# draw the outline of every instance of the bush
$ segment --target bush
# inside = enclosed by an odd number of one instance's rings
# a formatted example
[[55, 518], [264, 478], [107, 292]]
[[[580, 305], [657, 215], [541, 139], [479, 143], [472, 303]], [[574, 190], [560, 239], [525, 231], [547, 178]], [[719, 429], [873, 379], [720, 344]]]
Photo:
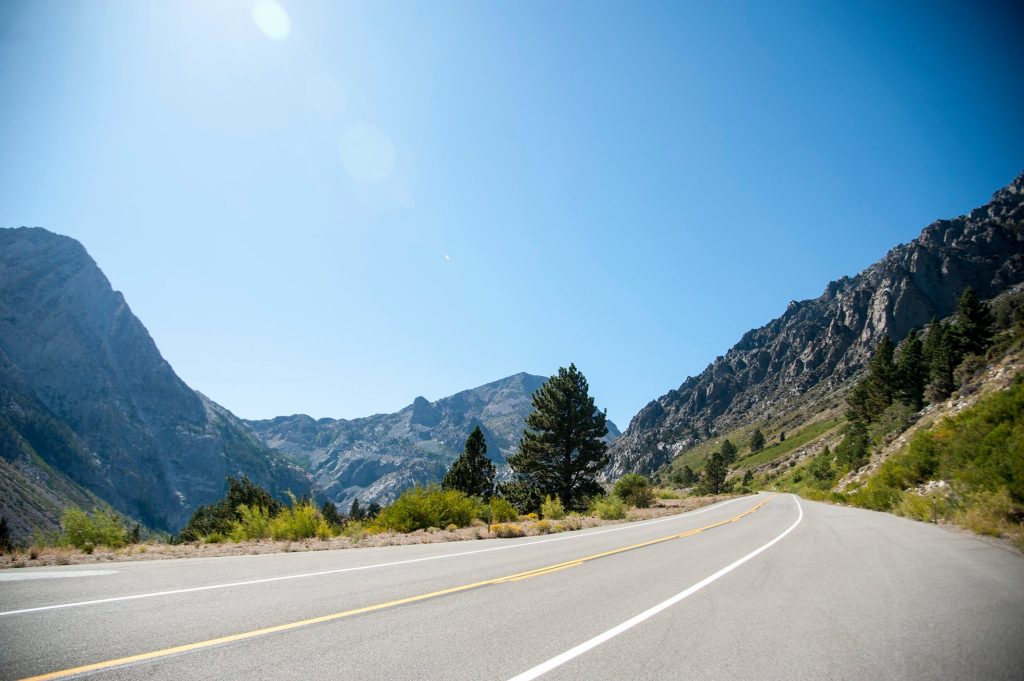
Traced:
[[[232, 541], [237, 542], [262, 539], [270, 536], [269, 529], [271, 520], [269, 511], [266, 507], [258, 506], [251, 508], [245, 504], [241, 504], [236, 508], [236, 513], [239, 519], [233, 522], [228, 535]], [[214, 536], [223, 536], [218, 532], [214, 532], [205, 536], [204, 541], [210, 542], [209, 537]]]
[[[314, 504], [309, 501], [298, 501], [292, 495], [292, 506], [283, 509], [271, 519], [268, 530], [271, 537], [276, 540], [298, 540], [310, 538], [318, 535], [318, 529], [330, 536], [330, 530]], [[328, 529], [320, 528], [321, 524]]]
[[503, 538], [511, 538], [524, 536], [524, 530], [517, 525], [513, 525], [504, 523], [500, 524], [492, 525], [490, 529], [496, 536]]
[[518, 512], [515, 506], [506, 499], [498, 497], [494, 497], [489, 501], [490, 517], [491, 522], [499, 523], [515, 521], [518, 517]]
[[613, 494], [624, 501], [627, 505], [642, 508], [648, 508], [653, 502], [653, 493], [648, 478], [639, 474], [631, 473], [622, 476], [614, 485]]
[[547, 519], [543, 519], [538, 521], [535, 526], [539, 534], [547, 534], [551, 532], [552, 528], [551, 523]]
[[457, 490], [444, 490], [434, 483], [426, 487], [413, 487], [402, 494], [393, 504], [381, 511], [374, 523], [375, 527], [400, 532], [410, 532], [431, 527], [444, 527], [451, 524], [461, 527], [468, 526], [478, 513], [478, 501]]
[[557, 520], [565, 517], [565, 510], [561, 500], [559, 497], [546, 496], [544, 501], [541, 505], [541, 515], [544, 519], [551, 520]]
[[593, 499], [590, 505], [590, 511], [591, 515], [595, 515], [599, 518], [606, 520], [621, 519], [625, 518], [626, 512], [626, 508], [625, 503], [618, 497], [613, 495], [611, 496], [597, 497]]
[[121, 548], [127, 544], [127, 531], [120, 517], [112, 511], [95, 509], [91, 515], [76, 507], [67, 507], [62, 515], [61, 523], [64, 541], [89, 554], [96, 545], [104, 545], [113, 548]]

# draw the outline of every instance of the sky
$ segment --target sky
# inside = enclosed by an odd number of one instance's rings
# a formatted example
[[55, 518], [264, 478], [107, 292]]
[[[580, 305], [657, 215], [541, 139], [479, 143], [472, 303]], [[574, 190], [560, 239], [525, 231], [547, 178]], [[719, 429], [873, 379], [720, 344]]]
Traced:
[[818, 297], [829, 280], [856, 273], [936, 219], [966, 213], [1024, 170], [1021, 13], [1012, 3], [960, 2], [395, 2], [6, 0], [0, 7], [0, 227], [40, 226], [81, 241], [187, 383], [246, 419], [297, 413], [341, 419], [397, 411], [420, 394], [432, 400], [522, 371], [548, 376], [572, 362], [587, 376], [595, 400], [621, 428], [645, 405], [726, 352], [747, 331], [781, 314], [789, 301]]

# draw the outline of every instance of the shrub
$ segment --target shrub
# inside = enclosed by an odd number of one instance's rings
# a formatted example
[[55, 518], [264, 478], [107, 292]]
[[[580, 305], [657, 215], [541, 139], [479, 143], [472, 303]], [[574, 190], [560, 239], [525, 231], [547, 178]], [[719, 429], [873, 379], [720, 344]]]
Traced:
[[[314, 504], [309, 501], [299, 501], [292, 495], [292, 506], [283, 509], [271, 519], [268, 529], [271, 537], [276, 540], [298, 540], [310, 538], [317, 536], [318, 528], [330, 537], [330, 530]], [[322, 522], [327, 529], [319, 528]]]
[[461, 527], [468, 526], [479, 510], [476, 500], [457, 490], [444, 490], [434, 483], [426, 487], [413, 487], [402, 494], [393, 504], [382, 510], [374, 522], [376, 527], [399, 532], [410, 532], [431, 527], [444, 527], [451, 524]]
[[627, 505], [642, 508], [648, 508], [653, 502], [653, 493], [649, 480], [644, 476], [633, 472], [622, 476], [614, 485], [613, 494], [624, 501]]
[[67, 507], [62, 515], [61, 523], [64, 541], [90, 554], [96, 545], [103, 545], [113, 548], [121, 548], [127, 544], [127, 531], [120, 517], [112, 511], [95, 509], [91, 515], [75, 507]]
[[565, 515], [565, 510], [561, 500], [559, 497], [546, 496], [544, 501], [541, 505], [541, 515], [544, 519], [555, 520], [562, 519]]
[[[270, 536], [270, 524], [271, 520], [269, 510], [262, 506], [255, 506], [251, 508], [245, 504], [239, 504], [235, 512], [239, 519], [233, 522], [229, 534], [231, 540], [237, 542], [261, 539]], [[214, 532], [204, 536], [204, 541], [209, 542], [209, 536], [224, 536], [219, 532]]]
[[552, 526], [548, 520], [544, 519], [537, 522], [535, 526], [539, 534], [546, 534], [552, 532]]
[[228, 539], [224, 535], [220, 533], [214, 532], [202, 538], [203, 543], [212, 544], [217, 544], [225, 542]]
[[604, 520], [623, 519], [626, 514], [626, 508], [625, 503], [618, 497], [613, 495], [611, 496], [597, 497], [592, 500], [590, 507], [590, 513]]
[[492, 525], [490, 529], [497, 537], [506, 538], [520, 537], [524, 536], [524, 531], [520, 526], [516, 525], [502, 523], [500, 524]]
[[518, 512], [515, 506], [505, 498], [495, 497], [489, 501], [490, 519], [492, 522], [499, 523], [515, 521], [518, 516]]

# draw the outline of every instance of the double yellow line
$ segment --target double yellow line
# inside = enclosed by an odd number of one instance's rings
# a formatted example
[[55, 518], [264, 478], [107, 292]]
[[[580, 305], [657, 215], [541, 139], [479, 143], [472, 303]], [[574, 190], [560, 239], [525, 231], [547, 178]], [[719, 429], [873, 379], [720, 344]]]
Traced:
[[156, 659], [296, 629], [402, 605], [422, 601], [486, 586], [519, 581], [560, 571], [602, 558], [677, 539], [692, 536], [717, 527], [738, 521], [760, 509], [772, 499], [772, 495], [746, 511], [728, 519], [702, 527], [556, 564], [506, 576], [485, 580], [391, 601], [283, 624], [130, 656], [113, 659], [25, 678], [23, 681], [39, 681], [63, 678]]

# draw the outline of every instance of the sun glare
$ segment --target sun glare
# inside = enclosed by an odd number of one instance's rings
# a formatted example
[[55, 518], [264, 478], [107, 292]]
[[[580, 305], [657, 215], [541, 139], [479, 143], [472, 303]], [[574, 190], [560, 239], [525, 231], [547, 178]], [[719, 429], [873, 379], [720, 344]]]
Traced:
[[359, 180], [370, 183], [382, 182], [390, 177], [394, 169], [396, 155], [394, 146], [388, 135], [378, 128], [366, 123], [356, 123], [347, 129], [341, 139], [339, 146], [342, 161], [349, 173]]
[[288, 14], [280, 4], [274, 0], [259, 0], [253, 5], [252, 12], [253, 19], [260, 31], [269, 38], [276, 41], [282, 41], [288, 38], [290, 31], [290, 20]]

